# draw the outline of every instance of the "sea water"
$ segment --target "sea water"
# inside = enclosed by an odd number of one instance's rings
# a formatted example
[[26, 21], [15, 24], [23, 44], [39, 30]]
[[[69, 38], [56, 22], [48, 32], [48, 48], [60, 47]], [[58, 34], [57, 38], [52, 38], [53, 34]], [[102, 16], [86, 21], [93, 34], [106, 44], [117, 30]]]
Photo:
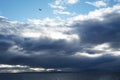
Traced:
[[0, 76], [0, 80], [120, 80], [120, 73], [19, 73], [15, 74], [7, 73], [1, 73]]

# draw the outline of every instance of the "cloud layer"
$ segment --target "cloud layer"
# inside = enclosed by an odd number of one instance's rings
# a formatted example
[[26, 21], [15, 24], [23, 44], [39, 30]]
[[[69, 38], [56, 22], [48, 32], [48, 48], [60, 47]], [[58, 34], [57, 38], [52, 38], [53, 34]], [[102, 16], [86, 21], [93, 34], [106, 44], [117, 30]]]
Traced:
[[72, 5], [78, 3], [80, 1], [78, 0], [55, 0], [55, 2], [49, 4], [50, 6], [50, 7], [54, 9], [53, 12], [55, 14], [69, 15], [73, 15], [74, 13], [67, 11], [66, 10], [68, 7], [68, 5]]
[[87, 1], [86, 3], [96, 7], [99, 8], [103, 7], [107, 7], [107, 1], [105, 0], [98, 0], [100, 1], [91, 2]]
[[[37, 67], [51, 69], [58, 69], [64, 71], [116, 71], [120, 70], [119, 65], [120, 59], [120, 21], [119, 23], [120, 17], [120, 5], [116, 5], [112, 7], [104, 8], [97, 10], [91, 12], [86, 15], [80, 15], [70, 18], [69, 18], [67, 22], [60, 22], [55, 19], [51, 19], [47, 18], [43, 20], [30, 20], [27, 22], [21, 22], [11, 21], [4, 17], [0, 16], [0, 64], [5, 65], [25, 65], [31, 67]], [[70, 0], [69, 4], [70, 2], [75, 3], [74, 1]], [[58, 4], [57, 1], [56, 4]]]

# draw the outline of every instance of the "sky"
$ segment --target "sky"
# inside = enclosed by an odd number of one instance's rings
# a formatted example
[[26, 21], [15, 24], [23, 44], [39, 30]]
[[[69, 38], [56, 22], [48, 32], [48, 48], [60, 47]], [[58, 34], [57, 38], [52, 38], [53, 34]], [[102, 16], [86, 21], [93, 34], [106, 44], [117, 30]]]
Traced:
[[36, 0], [0, 0], [0, 73], [7, 73], [30, 72], [43, 72], [60, 71], [64, 71], [73, 72], [71, 71], [80, 72], [120, 72], [120, 20], [120, 0], [42, 0], [44, 1]]

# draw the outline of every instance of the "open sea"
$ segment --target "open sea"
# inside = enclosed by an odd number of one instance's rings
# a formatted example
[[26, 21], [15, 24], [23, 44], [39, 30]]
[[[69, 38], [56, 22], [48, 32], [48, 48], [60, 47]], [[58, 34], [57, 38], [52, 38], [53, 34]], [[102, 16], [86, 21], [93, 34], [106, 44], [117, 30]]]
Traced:
[[10, 73], [1, 73], [0, 76], [0, 80], [120, 80], [120, 73], [18, 73], [14, 74]]

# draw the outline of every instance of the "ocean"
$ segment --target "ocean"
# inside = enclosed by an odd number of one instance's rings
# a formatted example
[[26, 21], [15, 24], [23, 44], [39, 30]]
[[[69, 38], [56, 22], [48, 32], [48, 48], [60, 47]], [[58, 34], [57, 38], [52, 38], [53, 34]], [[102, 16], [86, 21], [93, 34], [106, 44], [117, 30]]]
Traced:
[[120, 80], [120, 73], [13, 73], [15, 74], [11, 73], [1, 73], [0, 76], [0, 80]]

